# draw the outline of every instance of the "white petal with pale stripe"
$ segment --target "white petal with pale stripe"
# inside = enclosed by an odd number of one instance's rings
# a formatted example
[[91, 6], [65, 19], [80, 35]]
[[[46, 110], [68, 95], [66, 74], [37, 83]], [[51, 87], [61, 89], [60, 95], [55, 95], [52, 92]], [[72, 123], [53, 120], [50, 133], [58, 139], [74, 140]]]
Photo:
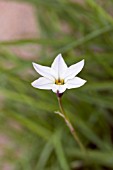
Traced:
[[75, 64], [70, 66], [67, 70], [64, 77], [65, 77], [65, 82], [70, 79], [74, 78], [82, 69], [84, 65], [84, 60], [81, 61]]
[[57, 93], [58, 90], [59, 93], [63, 93], [66, 89], [66, 85], [65, 84], [63, 85], [59, 85], [53, 84], [52, 89], [53, 92], [56, 93]]
[[67, 69], [67, 66], [61, 54], [59, 54], [54, 60], [51, 66], [51, 68], [55, 70], [55, 72], [57, 75], [56, 79], [63, 79], [63, 75], [64, 75]]
[[34, 63], [32, 63], [34, 68], [40, 75], [52, 80], [56, 79], [55, 78], [55, 74], [53, 69], [49, 67], [44, 66]]
[[67, 89], [76, 88], [83, 86], [86, 82], [86, 80], [84, 80], [78, 77], [76, 77], [72, 79], [67, 81], [66, 83]]
[[40, 78], [31, 83], [33, 87], [40, 89], [45, 89], [49, 90], [52, 89], [53, 86], [52, 86], [54, 82], [53, 81], [48, 79], [44, 77], [40, 77]]

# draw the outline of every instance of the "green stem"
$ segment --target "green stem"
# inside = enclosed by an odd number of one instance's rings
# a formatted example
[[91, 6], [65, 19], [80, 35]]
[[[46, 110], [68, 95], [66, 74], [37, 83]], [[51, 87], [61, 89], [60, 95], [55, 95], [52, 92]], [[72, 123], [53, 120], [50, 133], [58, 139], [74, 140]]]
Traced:
[[70, 130], [70, 131], [73, 136], [75, 140], [83, 151], [85, 151], [85, 149], [77, 134], [74, 128], [69, 119], [66, 115], [62, 105], [61, 97], [58, 97], [58, 102], [60, 110], [61, 113], [57, 113], [62, 117], [63, 117], [63, 118], [67, 125]]

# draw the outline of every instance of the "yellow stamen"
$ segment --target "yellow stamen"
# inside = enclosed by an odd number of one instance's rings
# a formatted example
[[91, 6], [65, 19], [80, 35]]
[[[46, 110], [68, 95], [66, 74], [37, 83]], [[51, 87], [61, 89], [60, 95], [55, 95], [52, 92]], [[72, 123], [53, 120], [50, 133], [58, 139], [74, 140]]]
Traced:
[[55, 80], [55, 84], [59, 85], [63, 85], [64, 84], [64, 80], [62, 78], [61, 80], [59, 79], [57, 80]]

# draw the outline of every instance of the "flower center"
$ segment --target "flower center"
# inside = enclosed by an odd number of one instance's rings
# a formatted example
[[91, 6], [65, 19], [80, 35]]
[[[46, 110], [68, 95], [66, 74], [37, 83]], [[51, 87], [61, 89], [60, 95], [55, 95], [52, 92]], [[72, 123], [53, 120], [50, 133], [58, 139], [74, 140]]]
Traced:
[[64, 80], [62, 78], [61, 80], [59, 79], [57, 80], [55, 80], [55, 84], [59, 85], [63, 85], [64, 84]]

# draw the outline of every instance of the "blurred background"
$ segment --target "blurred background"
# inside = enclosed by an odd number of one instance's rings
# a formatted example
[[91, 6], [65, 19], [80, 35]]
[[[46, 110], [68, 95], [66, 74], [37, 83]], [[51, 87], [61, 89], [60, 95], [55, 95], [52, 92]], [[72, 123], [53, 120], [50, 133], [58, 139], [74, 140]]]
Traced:
[[[0, 170], [113, 170], [113, 1], [99, 0], [13, 0], [0, 0]], [[38, 78], [39, 76], [32, 67], [32, 61], [44, 65], [50, 66], [53, 60], [60, 52], [69, 66], [85, 58], [85, 66], [82, 72], [79, 74], [81, 78], [86, 79], [87, 83], [83, 87], [66, 91], [63, 96], [63, 103], [65, 110], [69, 117], [80, 138], [86, 149], [85, 153], [81, 151], [62, 118], [61, 118], [53, 112], [59, 110], [56, 95], [51, 91], [38, 90], [31, 86], [31, 82]]]

